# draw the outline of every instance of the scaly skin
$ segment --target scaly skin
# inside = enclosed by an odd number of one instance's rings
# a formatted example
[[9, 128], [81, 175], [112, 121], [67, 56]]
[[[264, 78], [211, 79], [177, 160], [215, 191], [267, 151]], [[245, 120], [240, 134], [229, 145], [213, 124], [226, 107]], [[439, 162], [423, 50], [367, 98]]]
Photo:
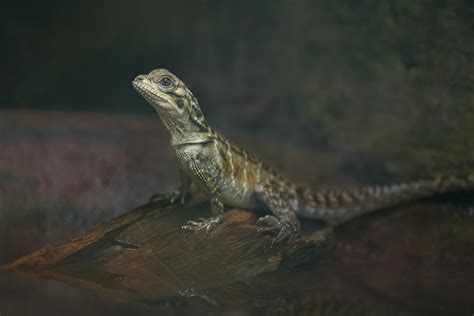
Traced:
[[[183, 200], [192, 189], [205, 194], [210, 200], [213, 213], [217, 215], [223, 213], [225, 205], [253, 210], [264, 209], [271, 211], [274, 216], [269, 215], [259, 218], [257, 222], [260, 232], [277, 233], [276, 242], [299, 235], [300, 224], [298, 217], [321, 219], [330, 224], [341, 223], [361, 214], [421, 198], [453, 191], [466, 191], [474, 189], [474, 174], [461, 178], [452, 177], [387, 186], [363, 187], [345, 191], [314, 192], [308, 188], [300, 188], [285, 179], [261, 161], [233, 144], [209, 126], [195, 97], [180, 79], [165, 69], [156, 69], [145, 75], [138, 75], [133, 82], [134, 88], [154, 107], [170, 134], [172, 147], [179, 163], [182, 187], [177, 196]], [[219, 221], [214, 219], [203, 223], [191, 222], [188, 228], [210, 227]]]

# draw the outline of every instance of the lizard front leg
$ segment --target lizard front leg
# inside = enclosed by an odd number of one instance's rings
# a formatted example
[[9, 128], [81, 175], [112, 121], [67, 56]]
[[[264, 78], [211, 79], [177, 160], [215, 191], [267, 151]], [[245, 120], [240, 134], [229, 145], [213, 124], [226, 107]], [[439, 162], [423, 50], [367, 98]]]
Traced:
[[191, 230], [195, 231], [205, 229], [208, 234], [220, 221], [224, 212], [224, 205], [221, 193], [220, 187], [214, 177], [213, 177], [205, 170], [198, 164], [193, 161], [190, 165], [191, 170], [195, 174], [198, 179], [207, 189], [209, 191], [211, 208], [212, 212], [215, 216], [208, 219], [200, 219], [196, 221], [189, 221], [182, 228], [186, 230]]
[[190, 191], [191, 181], [190, 177], [185, 174], [180, 168], [179, 173], [181, 185], [176, 189], [172, 192], [168, 194], [158, 193], [154, 194], [149, 200], [151, 202], [156, 202], [165, 200], [169, 200], [172, 204], [178, 201], [183, 205], [190, 196]]
[[300, 234], [300, 223], [294, 211], [289, 204], [290, 195], [285, 188], [267, 181], [268, 182], [256, 186], [255, 193], [257, 197], [275, 216], [267, 215], [258, 219], [256, 225], [258, 226], [261, 233], [277, 233], [273, 243], [278, 243], [284, 240], [291, 239]]
[[185, 174], [185, 172], [181, 169], [179, 169], [179, 173], [181, 182], [181, 187], [178, 189], [180, 194], [179, 195], [181, 204], [183, 204], [185, 203], [187, 198], [189, 197], [190, 193], [191, 182], [191, 178]]

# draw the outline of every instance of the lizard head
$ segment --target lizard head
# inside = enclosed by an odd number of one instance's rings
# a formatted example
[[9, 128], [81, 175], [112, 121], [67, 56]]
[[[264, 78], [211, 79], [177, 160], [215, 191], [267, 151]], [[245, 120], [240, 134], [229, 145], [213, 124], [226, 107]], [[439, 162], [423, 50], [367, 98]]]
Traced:
[[191, 92], [179, 78], [165, 69], [155, 69], [148, 74], [137, 76], [132, 83], [136, 91], [143, 96], [158, 113], [161, 119], [165, 125], [172, 134], [182, 134], [192, 132], [204, 132], [208, 130], [208, 126], [197, 101]]

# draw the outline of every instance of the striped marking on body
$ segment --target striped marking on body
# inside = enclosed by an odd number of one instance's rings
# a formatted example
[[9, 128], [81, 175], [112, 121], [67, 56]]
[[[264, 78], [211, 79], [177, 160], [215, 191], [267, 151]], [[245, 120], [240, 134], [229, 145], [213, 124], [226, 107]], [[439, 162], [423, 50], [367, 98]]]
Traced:
[[256, 171], [255, 184], [259, 184], [260, 182], [260, 176], [262, 165], [262, 164], [263, 163], [259, 162], [258, 161]]
[[234, 177], [235, 168], [233, 159], [233, 155], [229, 141], [225, 140], [224, 141], [224, 142], [226, 146], [226, 153], [229, 160], [230, 172], [232, 184], [235, 185], [235, 175]]

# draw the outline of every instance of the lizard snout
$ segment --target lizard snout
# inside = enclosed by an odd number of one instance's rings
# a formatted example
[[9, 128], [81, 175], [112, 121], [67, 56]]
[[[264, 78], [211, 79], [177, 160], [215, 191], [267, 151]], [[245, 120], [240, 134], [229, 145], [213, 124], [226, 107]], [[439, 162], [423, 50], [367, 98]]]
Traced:
[[147, 77], [144, 75], [138, 75], [133, 81], [133, 82], [137, 82], [137, 83], [142, 81]]

